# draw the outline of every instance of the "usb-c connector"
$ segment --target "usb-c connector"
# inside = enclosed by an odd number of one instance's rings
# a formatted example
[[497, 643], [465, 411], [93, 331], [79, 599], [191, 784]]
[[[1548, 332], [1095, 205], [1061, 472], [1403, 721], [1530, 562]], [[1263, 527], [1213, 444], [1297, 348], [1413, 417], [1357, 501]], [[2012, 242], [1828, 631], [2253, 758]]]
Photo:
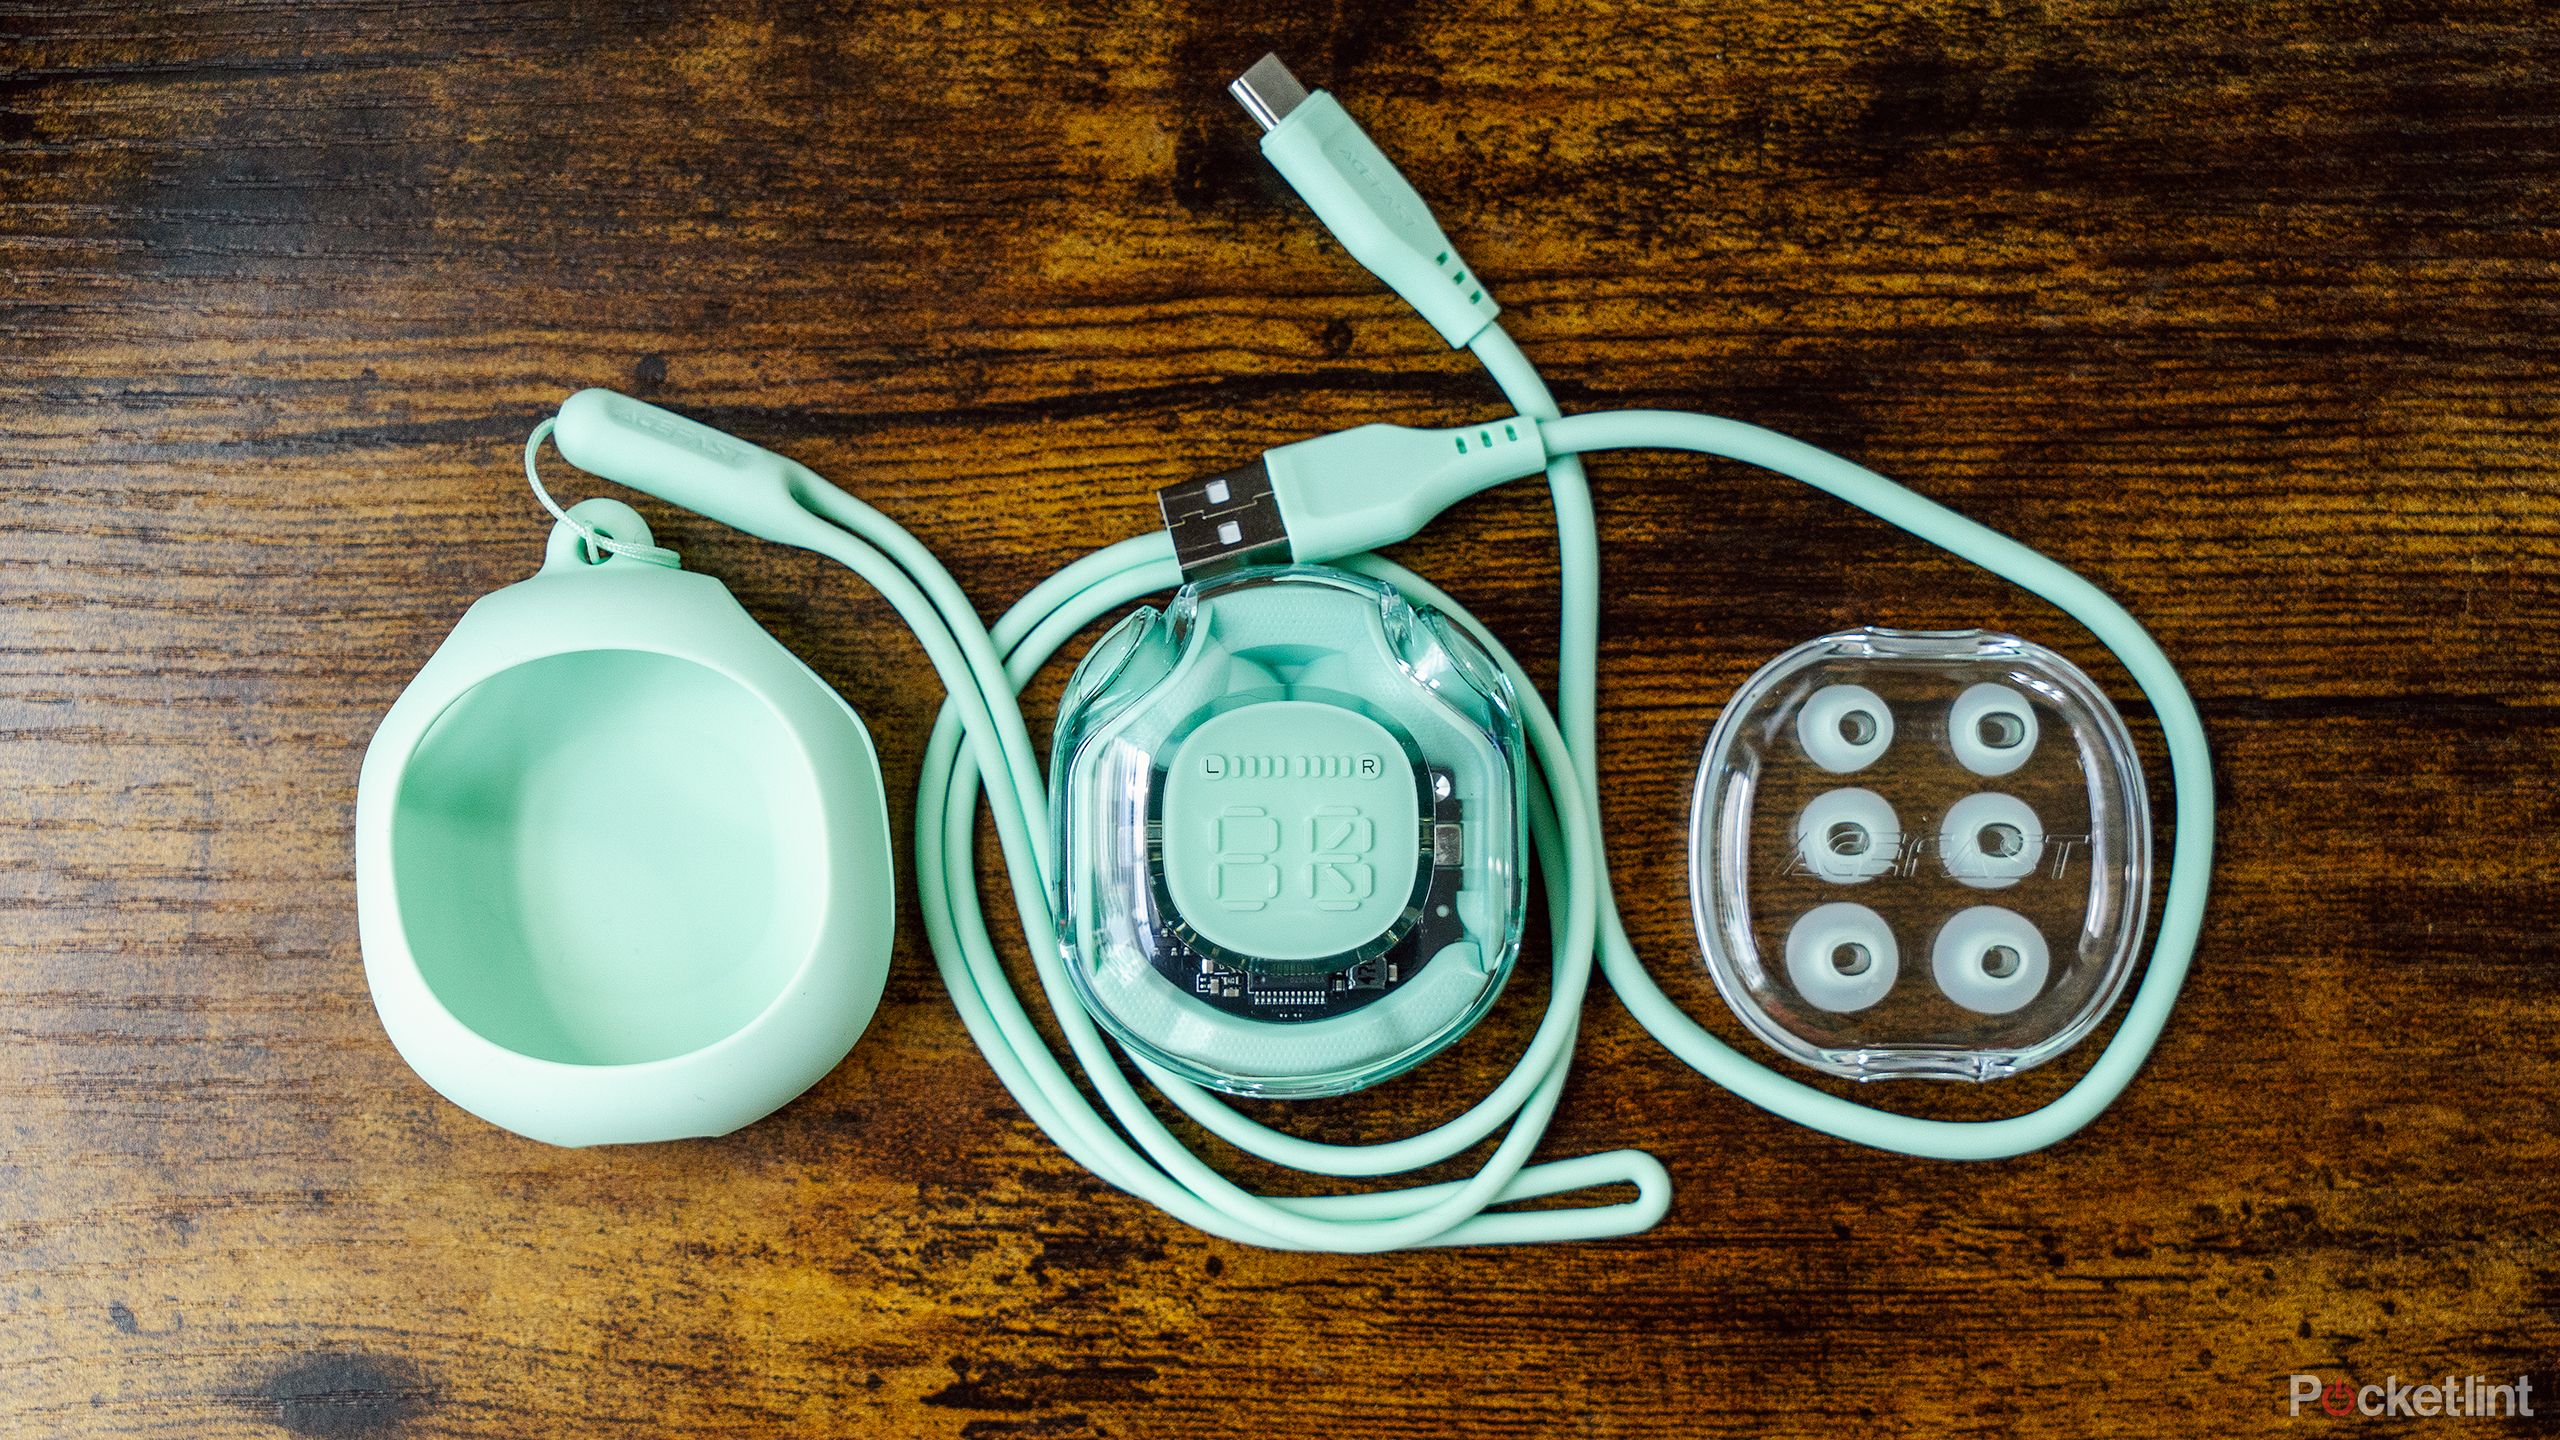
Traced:
[[1275, 129], [1309, 98], [1309, 93], [1277, 55], [1268, 53], [1228, 86], [1230, 93], [1266, 132]]
[[1439, 228], [1427, 204], [1350, 115], [1325, 91], [1308, 92], [1276, 56], [1266, 56], [1230, 86], [1231, 92], [1264, 129], [1262, 152], [1357, 260], [1398, 293], [1454, 347], [1464, 347], [1494, 321], [1500, 309]]

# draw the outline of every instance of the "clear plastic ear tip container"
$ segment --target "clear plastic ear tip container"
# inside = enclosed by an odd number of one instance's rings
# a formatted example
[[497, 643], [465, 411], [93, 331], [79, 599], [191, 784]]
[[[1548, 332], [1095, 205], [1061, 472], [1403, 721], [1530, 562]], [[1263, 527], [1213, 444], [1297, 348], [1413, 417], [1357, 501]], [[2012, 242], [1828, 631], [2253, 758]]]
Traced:
[[1697, 780], [1690, 836], [1691, 896], [1704, 960], [1721, 995], [1747, 1028], [1780, 1052], [1818, 1070], [1865, 1081], [1906, 1076], [1984, 1081], [2042, 1064], [2088, 1036], [2125, 988], [2142, 947], [2150, 876], [2150, 816], [2139, 760], [2121, 719], [2095, 683], [2058, 653], [2015, 637], [1985, 632], [1912, 632], [1869, 628], [1828, 635], [1792, 649], [1756, 673], [1727, 706], [1710, 737]]

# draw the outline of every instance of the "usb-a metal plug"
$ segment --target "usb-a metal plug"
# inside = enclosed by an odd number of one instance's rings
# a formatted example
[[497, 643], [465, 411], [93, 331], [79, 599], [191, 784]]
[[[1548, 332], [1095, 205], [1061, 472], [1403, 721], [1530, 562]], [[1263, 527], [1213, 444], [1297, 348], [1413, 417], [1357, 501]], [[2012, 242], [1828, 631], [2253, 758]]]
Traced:
[[1267, 465], [1261, 458], [1218, 476], [1168, 486], [1158, 491], [1159, 506], [1186, 579], [1244, 566], [1290, 563], [1291, 546]]

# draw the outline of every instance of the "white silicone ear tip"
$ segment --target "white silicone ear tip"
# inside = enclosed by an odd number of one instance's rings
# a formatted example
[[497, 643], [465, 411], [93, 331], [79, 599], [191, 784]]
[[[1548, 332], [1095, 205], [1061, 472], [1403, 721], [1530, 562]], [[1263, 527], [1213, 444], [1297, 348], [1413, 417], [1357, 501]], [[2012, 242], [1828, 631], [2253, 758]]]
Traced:
[[1808, 871], [1835, 884], [1857, 884], [1889, 872], [1898, 864], [1902, 839], [1897, 818], [1890, 804], [1872, 790], [1849, 788], [1829, 791], [1807, 804], [1796, 822], [1795, 839], [1799, 860]]
[[1865, 768], [1883, 755], [1894, 737], [1892, 710], [1870, 689], [1854, 684], [1836, 683], [1816, 691], [1799, 708], [1796, 719], [1797, 738], [1808, 756], [1823, 769], [1839, 775]]
[[2025, 802], [2007, 794], [1986, 792], [1968, 796], [1949, 807], [1942, 822], [1938, 849], [1948, 875], [1975, 889], [2003, 889], [2034, 873], [2041, 860], [2046, 838], [2038, 816]]
[[2008, 1014], [2025, 1006], [2043, 990], [2051, 961], [2043, 934], [2017, 913], [1994, 906], [1977, 906], [1958, 912], [1941, 927], [1932, 945], [1932, 971], [1939, 988], [1956, 1004], [1980, 1014]]
[[1977, 683], [1961, 693], [1951, 708], [1948, 720], [1948, 741], [1960, 763], [1975, 774], [1987, 777], [2006, 775], [2018, 769], [2032, 754], [2040, 733], [2034, 709], [2021, 692], [1999, 683]]
[[1788, 974], [1797, 992], [1810, 1004], [1827, 1011], [1845, 1013], [1867, 1009], [1888, 994], [1898, 975], [1898, 947], [1891, 929], [1873, 909], [1850, 902], [1832, 902], [1814, 908], [1798, 919], [1787, 936], [1785, 957]]

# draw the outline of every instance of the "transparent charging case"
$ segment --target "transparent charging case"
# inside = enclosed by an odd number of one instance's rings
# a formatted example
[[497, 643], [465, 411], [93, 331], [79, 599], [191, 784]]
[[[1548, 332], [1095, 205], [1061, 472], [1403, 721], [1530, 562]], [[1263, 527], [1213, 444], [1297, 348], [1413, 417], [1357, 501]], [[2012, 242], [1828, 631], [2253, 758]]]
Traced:
[[2117, 998], [2135, 965], [2146, 923], [2150, 846], [2148, 802], [2137, 755], [2115, 709], [2086, 675], [2050, 649], [1998, 633], [1860, 629], [1809, 641], [1761, 669], [1724, 709], [1702, 760], [1691, 823], [1691, 901], [1707, 965], [1722, 996], [1750, 1029], [1781, 1052], [1819, 1070], [1862, 1080], [1909, 1076], [1991, 1081], [2045, 1062], [2087, 1036]]
[[1381, 584], [1320, 566], [1251, 569], [1184, 587], [1165, 610], [1140, 609], [1094, 645], [1071, 679], [1057, 726], [1052, 774], [1060, 863], [1058, 906], [1063, 952], [1082, 1000], [1105, 1029], [1136, 1054], [1226, 1093], [1290, 1097], [1344, 1093], [1408, 1069], [1463, 1034], [1491, 1006], [1518, 953], [1523, 915], [1524, 785], [1520, 734], [1510, 689], [1494, 663], [1454, 625]]

